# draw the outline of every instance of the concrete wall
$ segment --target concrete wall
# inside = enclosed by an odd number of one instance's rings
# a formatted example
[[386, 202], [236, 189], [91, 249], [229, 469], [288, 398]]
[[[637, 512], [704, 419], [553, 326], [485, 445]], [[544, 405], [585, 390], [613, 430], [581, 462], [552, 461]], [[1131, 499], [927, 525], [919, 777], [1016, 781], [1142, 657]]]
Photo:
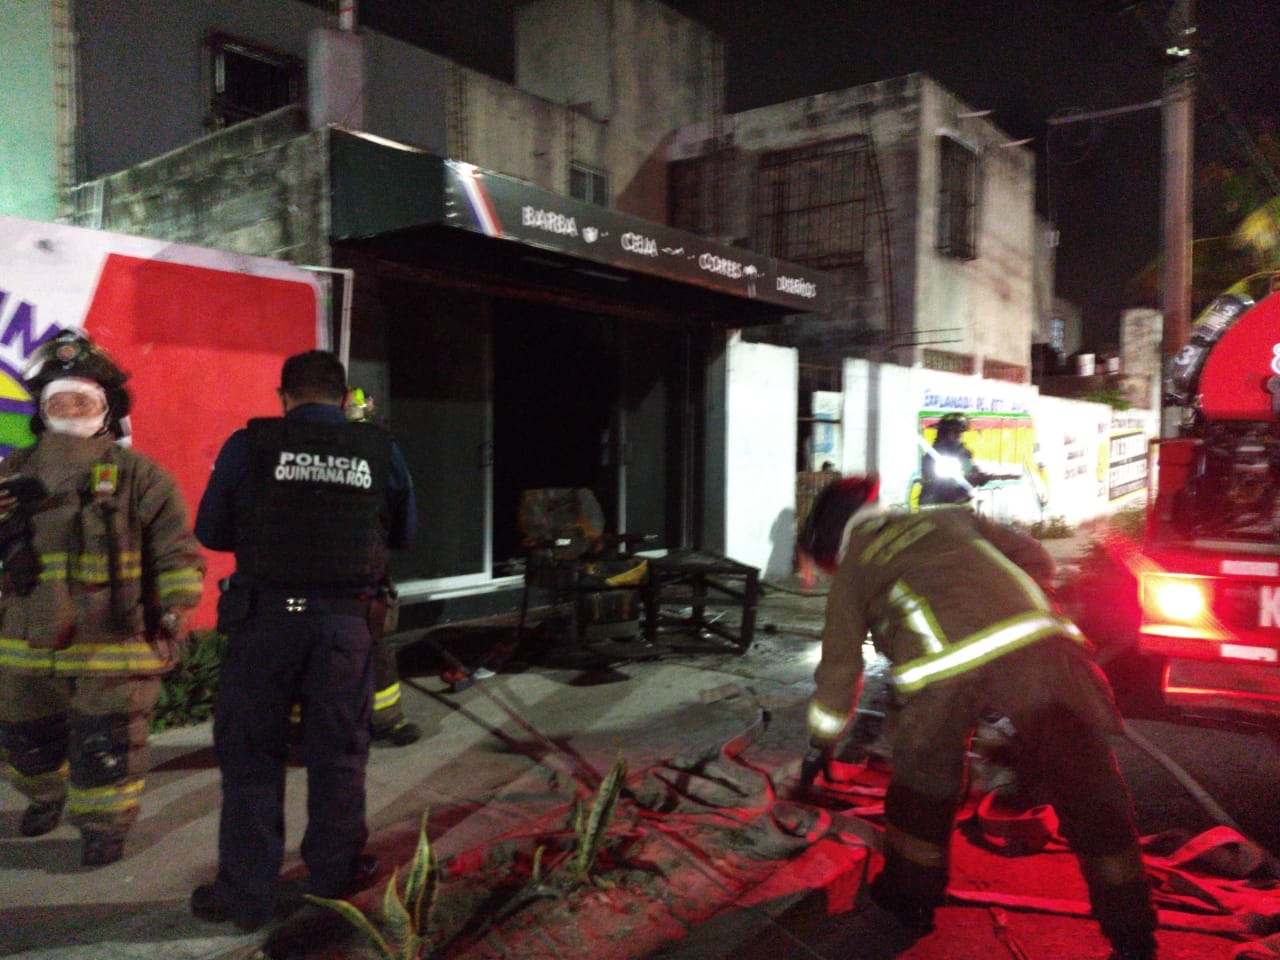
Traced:
[[[754, 109], [729, 116], [720, 125], [733, 146], [720, 169], [720, 196], [708, 200], [718, 206], [722, 223], [719, 239], [759, 250], [763, 244], [755, 234], [757, 172], [762, 154], [849, 137], [869, 138], [885, 201], [883, 210], [869, 209], [865, 275], [856, 279], [862, 286], [834, 311], [836, 318], [799, 319], [786, 327], [787, 344], [799, 347], [807, 360], [836, 362], [848, 351], [840, 350], [841, 342], [863, 330], [909, 329], [914, 312], [913, 255], [917, 213], [915, 198], [918, 188], [918, 114], [922, 76], [912, 75]], [[679, 129], [668, 146], [667, 155], [672, 162], [706, 155], [714, 143], [718, 125], [706, 121]], [[882, 240], [881, 226], [887, 228], [887, 246]]]
[[314, 265], [328, 265], [327, 150], [324, 131], [307, 134], [301, 109], [286, 109], [250, 124], [241, 124], [202, 138], [183, 148], [85, 186], [78, 193], [77, 213], [68, 220], [78, 225]]
[[796, 491], [794, 466], [797, 435], [798, 358], [795, 350], [764, 344], [747, 343], [735, 338], [729, 344], [727, 358], [725, 463], [725, 555], [761, 569], [765, 577], [784, 577], [792, 571]]
[[1017, 478], [993, 482], [976, 493], [974, 507], [999, 519], [1030, 523], [1057, 517], [1073, 524], [1108, 514], [1145, 496], [1146, 438], [1158, 435], [1158, 417], [1148, 411], [1113, 412], [1107, 405], [1040, 395], [1035, 388], [964, 376], [850, 359], [845, 365], [843, 472], [880, 472], [883, 498], [887, 503], [912, 507], [918, 496], [920, 458], [925, 444], [933, 439], [932, 421], [944, 413], [961, 412], [970, 417], [971, 429], [964, 437], [980, 468], [991, 474], [1014, 474]]
[[724, 103], [723, 41], [698, 23], [655, 0], [543, 0], [518, 7], [516, 15], [516, 87], [556, 103], [577, 106], [584, 115], [608, 125], [607, 152], [601, 165], [611, 173], [611, 203], [620, 210], [660, 222], [666, 220], [666, 177], [662, 146], [673, 129], [720, 113]]
[[460, 93], [457, 118], [451, 120], [447, 155], [518, 178], [563, 195], [569, 195], [569, 169], [572, 162], [603, 170], [609, 162], [607, 144], [612, 134], [607, 125], [579, 111], [503, 83], [479, 73], [455, 66], [454, 70]]
[[[307, 60], [313, 32], [333, 25], [334, 16], [317, 7], [291, 0], [167, 0], [163, 3], [120, 3], [115, 0], [74, 0], [82, 71], [81, 131], [87, 181], [122, 170], [180, 147], [204, 135], [209, 106], [202, 65], [202, 45], [207, 31], [216, 29], [262, 47]], [[361, 31], [358, 39], [363, 51], [362, 121], [353, 125], [378, 135], [431, 150], [444, 149], [449, 62], [436, 55], [372, 31]]]
[[[1037, 260], [1033, 154], [1025, 146], [1007, 146], [1009, 138], [974, 109], [928, 79], [921, 86], [918, 216], [915, 250], [916, 331], [922, 340], [943, 340], [940, 349], [973, 355], [980, 361], [988, 358], [1029, 368], [1031, 335], [1036, 315], [1035, 267]], [[939, 169], [938, 138], [946, 133], [975, 150], [979, 158], [979, 217], [975, 260], [963, 260], [937, 252]]]
[[[734, 149], [724, 168], [723, 239], [757, 248], [754, 187], [761, 154], [850, 137], [870, 137], [884, 200], [882, 208], [869, 203], [865, 264], [857, 276], [851, 267], [848, 299], [827, 318], [799, 318], [780, 332], [759, 335], [800, 348], [806, 362], [837, 362], [857, 345], [876, 341], [902, 364], [921, 362], [923, 346], [975, 356], [979, 367], [986, 358], [1030, 369], [1030, 344], [1039, 308], [1051, 295], [1045, 288], [1045, 257], [1034, 215], [1034, 155], [1024, 146], [1012, 146], [1007, 135], [927, 77], [917, 74], [763, 107], [725, 118]], [[946, 132], [976, 150], [980, 166], [979, 211], [975, 260], [960, 260], [937, 252], [939, 136]], [[713, 141], [714, 125], [705, 122], [680, 129], [667, 148], [672, 161], [707, 155]]]
[[0, 124], [0, 167], [5, 173], [0, 179], [0, 213], [35, 220], [52, 220], [58, 208], [58, 132], [61, 121], [56, 102], [58, 75], [55, 62], [55, 13], [63, 4], [54, 0], [6, 0], [0, 20], [0, 87], [5, 106]]

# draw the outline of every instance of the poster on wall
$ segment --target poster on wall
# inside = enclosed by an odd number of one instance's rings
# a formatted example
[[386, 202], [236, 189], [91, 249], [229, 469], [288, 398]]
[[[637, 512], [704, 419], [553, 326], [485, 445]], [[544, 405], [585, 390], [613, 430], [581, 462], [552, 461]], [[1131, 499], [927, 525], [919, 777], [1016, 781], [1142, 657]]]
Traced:
[[1145, 492], [1147, 488], [1149, 464], [1148, 451], [1150, 437], [1156, 435], [1157, 425], [1149, 414], [1145, 416], [1127, 412], [1115, 412], [1112, 416], [1108, 441], [1106, 498], [1112, 503]]
[[[193, 514], [222, 441], [251, 417], [280, 414], [276, 390], [283, 358], [318, 346], [327, 347], [320, 288], [312, 273], [282, 262], [82, 228], [0, 217], [0, 456], [33, 442], [29, 424], [34, 405], [23, 385], [22, 372], [31, 353], [63, 329], [79, 329], [105, 348], [129, 376], [126, 386], [132, 396], [129, 442], [161, 463], [174, 475]], [[217, 580], [231, 572], [231, 555], [209, 553], [210, 570], [196, 626], [212, 627]]]

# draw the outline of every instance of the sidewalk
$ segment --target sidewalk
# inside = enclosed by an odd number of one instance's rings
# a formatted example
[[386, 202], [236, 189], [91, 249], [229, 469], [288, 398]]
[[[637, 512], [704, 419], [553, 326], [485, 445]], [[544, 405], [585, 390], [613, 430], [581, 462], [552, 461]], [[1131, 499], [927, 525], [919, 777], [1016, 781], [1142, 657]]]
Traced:
[[[428, 810], [433, 849], [443, 863], [539, 823], [561, 823], [584, 764], [602, 776], [620, 755], [636, 778], [657, 769], [677, 776], [645, 780], [671, 785], [751, 728], [758, 733], [743, 750], [744, 767], [766, 784], [790, 783], [805, 745], [804, 721], [826, 598], [788, 582], [767, 587], [759, 606], [755, 641], [746, 653], [694, 653], [587, 669], [530, 668], [498, 674], [456, 694], [439, 679], [440, 659], [420, 638], [400, 651], [404, 707], [425, 735], [409, 748], [375, 748], [368, 770], [370, 847], [382, 860], [382, 878], [411, 859], [422, 814]], [[726, 830], [724, 854], [709, 862], [718, 876], [694, 876], [707, 901], [683, 900], [684, 938], [623, 907], [629, 886], [668, 881], [633, 879], [593, 895], [610, 933], [609, 947], [521, 953], [464, 953], [471, 956], [695, 960], [901, 957], [905, 960], [989, 960], [1008, 955], [1102, 958], [1107, 954], [1095, 923], [1079, 911], [1083, 895], [1073, 859], [1060, 851], [1014, 859], [972, 846], [957, 832], [952, 885], [976, 900], [939, 909], [937, 932], [912, 945], [876, 953], [853, 910], [876, 836], [875, 815], [831, 811], [828, 832], [796, 846], [809, 824], [824, 820], [822, 808], [783, 803], [766, 787], [773, 851], [748, 845], [758, 823], [706, 810], [680, 822], [706, 830], [708, 816]], [[0, 956], [22, 960], [251, 960], [265, 937], [192, 919], [186, 905], [191, 889], [214, 876], [220, 792], [209, 724], [154, 736], [154, 767], [142, 800], [142, 815], [120, 863], [93, 871], [79, 867], [78, 835], [68, 825], [34, 841], [17, 837], [23, 801], [7, 784], [0, 786]], [[1221, 936], [1161, 930], [1162, 960], [1229, 960], [1235, 944]], [[304, 770], [292, 765], [288, 774], [286, 878], [302, 873], [297, 851], [304, 820]], [[1087, 541], [1045, 541], [1062, 564], [1080, 555]], [[680, 809], [672, 806], [671, 825], [650, 817], [654, 830], [679, 829]], [[1041, 896], [1048, 907], [1019, 908], [1018, 895]], [[993, 908], [985, 897], [1011, 895], [1014, 905]], [[586, 910], [559, 922], [589, 926]], [[776, 825], [789, 817], [799, 830], [779, 835]], [[724, 780], [703, 778], [703, 790], [724, 790]], [[662, 934], [662, 945], [646, 952], [639, 945]], [[461, 876], [446, 875], [441, 889], [462, 885]], [[725, 876], [740, 884], [727, 902]]]
[[[768, 590], [758, 612], [757, 641], [746, 655], [710, 654], [622, 664], [597, 673], [531, 668], [521, 673], [502, 673], [456, 695], [439, 679], [437, 660], [421, 642], [401, 650], [405, 714], [422, 727], [424, 738], [407, 748], [375, 748], [368, 770], [368, 814], [372, 847], [387, 869], [410, 859], [421, 815], [430, 807], [433, 843], [442, 860], [509, 828], [509, 809], [496, 814], [489, 804], [538, 764], [565, 771], [574, 753], [603, 774], [620, 752], [635, 771], [654, 761], [709, 749], [739, 734], [757, 714], [750, 696], [725, 696], [732, 686], [775, 705], [768, 734], [755, 749], [772, 752], [770, 763], [787, 762], [802, 750], [803, 703], [809, 692], [823, 599]], [[188, 915], [187, 899], [193, 887], [213, 878], [221, 791], [209, 723], [153, 736], [153, 768], [142, 799], [142, 812], [121, 862], [95, 871], [80, 867], [78, 833], [65, 824], [44, 838], [21, 839], [17, 827], [25, 802], [7, 783], [0, 784], [0, 956], [34, 960], [212, 960], [261, 943], [262, 935], [235, 935], [234, 927], [204, 924]], [[304, 770], [292, 765], [288, 774], [286, 875], [301, 872], [297, 851], [305, 821]]]

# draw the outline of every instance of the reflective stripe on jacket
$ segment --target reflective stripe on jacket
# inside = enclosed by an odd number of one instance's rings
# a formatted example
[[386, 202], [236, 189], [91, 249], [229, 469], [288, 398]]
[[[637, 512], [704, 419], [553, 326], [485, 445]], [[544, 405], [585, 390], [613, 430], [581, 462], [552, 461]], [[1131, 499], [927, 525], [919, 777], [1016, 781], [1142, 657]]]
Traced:
[[816, 690], [809, 706], [809, 733], [823, 740], [837, 737], [857, 700], [863, 667], [863, 644], [869, 635], [877, 651], [889, 659], [896, 696], [907, 697], [934, 682], [952, 678], [1053, 634], [1088, 643], [1072, 622], [1056, 614], [1040, 586], [1051, 584], [1054, 570], [1052, 558], [1038, 541], [981, 517], [964, 507], [940, 507], [917, 513], [878, 513], [855, 522], [828, 597], [821, 661], [815, 673]]
[[[11, 594], [0, 597], [0, 668], [54, 674], [134, 675], [163, 673], [173, 667], [172, 644], [153, 641], [160, 611], [191, 609], [200, 601], [205, 565], [176, 482], [158, 464], [139, 452], [117, 446], [109, 436], [87, 440], [45, 432], [34, 447], [12, 453], [0, 465], [0, 475], [25, 474], [41, 478], [50, 496], [32, 517], [32, 541], [43, 568], [34, 590], [27, 596]], [[91, 480], [100, 466], [109, 464], [111, 483], [95, 488]]]

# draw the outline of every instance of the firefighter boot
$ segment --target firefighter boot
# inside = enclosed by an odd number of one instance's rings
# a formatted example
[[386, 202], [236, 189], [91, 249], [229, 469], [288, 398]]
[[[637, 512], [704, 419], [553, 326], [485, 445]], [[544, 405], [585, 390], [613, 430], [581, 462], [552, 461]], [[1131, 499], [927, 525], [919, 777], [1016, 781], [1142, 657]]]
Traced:
[[402, 718], [392, 726], [384, 729], [374, 729], [373, 738], [375, 742], [395, 747], [408, 746], [418, 741], [422, 735], [418, 725]]
[[61, 821], [64, 803], [62, 800], [44, 802], [35, 802], [30, 804], [22, 816], [19, 827], [20, 834], [25, 837], [38, 837], [53, 831]]
[[125, 841], [125, 836], [119, 831], [86, 829], [82, 831], [82, 865], [88, 867], [96, 867], [108, 865], [122, 859]]

